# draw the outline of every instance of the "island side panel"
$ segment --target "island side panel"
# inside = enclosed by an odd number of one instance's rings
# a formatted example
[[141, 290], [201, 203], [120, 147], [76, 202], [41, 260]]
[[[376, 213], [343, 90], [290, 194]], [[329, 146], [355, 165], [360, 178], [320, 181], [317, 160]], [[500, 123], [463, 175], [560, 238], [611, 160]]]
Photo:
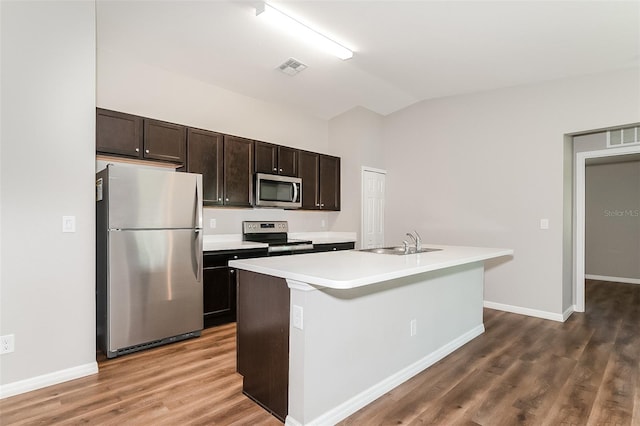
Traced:
[[281, 420], [285, 420], [288, 408], [289, 341], [289, 315], [290, 293], [285, 279], [239, 270], [237, 289], [237, 369], [239, 374], [243, 375], [243, 392]]
[[[304, 330], [290, 327], [289, 424], [333, 424], [385, 393], [398, 384], [432, 364], [462, 344], [484, 331], [482, 319], [484, 267], [482, 261], [420, 274], [349, 290], [338, 290], [323, 288], [307, 291], [291, 288], [291, 305], [302, 306], [304, 317]], [[417, 324], [415, 336], [411, 336], [410, 323], [414, 318]]]

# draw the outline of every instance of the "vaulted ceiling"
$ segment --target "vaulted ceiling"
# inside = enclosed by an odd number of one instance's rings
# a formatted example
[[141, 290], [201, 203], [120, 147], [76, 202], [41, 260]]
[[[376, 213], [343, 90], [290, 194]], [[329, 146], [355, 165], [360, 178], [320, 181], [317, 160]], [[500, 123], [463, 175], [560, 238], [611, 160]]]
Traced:
[[[344, 61], [324, 53], [256, 18], [256, 1], [127, 1], [97, 0], [97, 30], [98, 50], [111, 51], [245, 95], [298, 109], [326, 120], [356, 106], [363, 106], [384, 116], [421, 100], [640, 66], [640, 1], [300, 1], [270, 2], [325, 33], [355, 51], [353, 58]], [[309, 67], [294, 77], [282, 73], [276, 68], [291, 57], [305, 63]]]

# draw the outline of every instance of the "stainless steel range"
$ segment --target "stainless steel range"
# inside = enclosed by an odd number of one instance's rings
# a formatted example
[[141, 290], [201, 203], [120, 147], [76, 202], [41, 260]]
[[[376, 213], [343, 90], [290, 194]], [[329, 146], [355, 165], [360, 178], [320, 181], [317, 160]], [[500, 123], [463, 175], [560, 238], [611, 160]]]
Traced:
[[267, 243], [269, 255], [281, 255], [312, 251], [314, 247], [312, 241], [292, 239], [288, 238], [288, 221], [243, 221], [243, 240], [255, 242]]

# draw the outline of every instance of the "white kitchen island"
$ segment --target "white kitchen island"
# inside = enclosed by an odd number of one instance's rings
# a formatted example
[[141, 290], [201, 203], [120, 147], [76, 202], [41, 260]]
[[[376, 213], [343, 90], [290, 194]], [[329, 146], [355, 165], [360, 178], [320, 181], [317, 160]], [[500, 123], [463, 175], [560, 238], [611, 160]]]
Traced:
[[[473, 247], [429, 246], [443, 250], [411, 255], [395, 255], [348, 251], [230, 261], [229, 265], [240, 270], [238, 278], [238, 371], [244, 376], [244, 392], [290, 425], [331, 425], [343, 419], [484, 332], [482, 309], [483, 303], [484, 260], [513, 254], [513, 250]], [[269, 355], [274, 347], [281, 355]], [[273, 336], [279, 332], [280, 344]], [[273, 384], [281, 384], [278, 391]]]

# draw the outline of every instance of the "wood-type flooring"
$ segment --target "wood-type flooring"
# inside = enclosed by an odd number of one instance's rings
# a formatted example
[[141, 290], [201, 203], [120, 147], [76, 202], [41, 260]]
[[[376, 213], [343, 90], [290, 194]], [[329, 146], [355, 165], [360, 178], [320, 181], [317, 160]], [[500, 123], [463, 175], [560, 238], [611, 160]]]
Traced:
[[[587, 313], [575, 313], [564, 323], [485, 309], [485, 333], [434, 365], [347, 418], [339, 425], [588, 425], [640, 426], [640, 285], [587, 281], [586, 289]], [[202, 337], [109, 360], [99, 360], [99, 374], [0, 400], [0, 425], [282, 425], [241, 393], [242, 378], [235, 371], [235, 323], [204, 330]]]

